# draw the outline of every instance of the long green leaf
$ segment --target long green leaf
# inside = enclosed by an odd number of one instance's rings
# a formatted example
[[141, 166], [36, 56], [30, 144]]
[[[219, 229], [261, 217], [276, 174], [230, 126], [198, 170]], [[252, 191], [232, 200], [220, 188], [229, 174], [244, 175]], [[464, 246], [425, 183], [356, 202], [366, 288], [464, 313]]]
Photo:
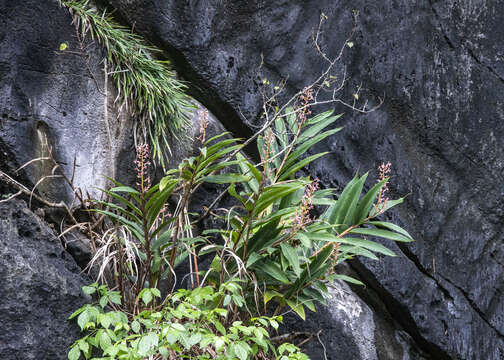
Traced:
[[[297, 143], [301, 143], [306, 140], [318, 134], [318, 133], [341, 117], [341, 114], [337, 116], [331, 116], [324, 119], [322, 119], [304, 131], [302, 133], [297, 140]], [[332, 112], [326, 112], [330, 115]]]
[[230, 132], [224, 132], [217, 135], [216, 135], [209, 139], [205, 141], [204, 146], [208, 146], [211, 142], [218, 139], [222, 137], [230, 134]]
[[296, 250], [288, 244], [286, 243], [281, 243], [280, 246], [283, 254], [286, 258], [291, 266], [295, 274], [299, 277], [301, 273], [300, 263], [299, 262], [299, 258]]
[[103, 201], [98, 200], [94, 200], [93, 202], [104, 206], [107, 207], [114, 209], [129, 218], [139, 223], [141, 223], [141, 221], [135, 214], [120, 206], [115, 204]]
[[280, 148], [286, 148], [289, 143], [289, 139], [285, 125], [283, 118], [277, 116], [275, 119], [275, 126], [278, 138], [280, 141]]
[[340, 206], [341, 202], [340, 200], [346, 198], [347, 195], [351, 190], [353, 186], [359, 179], [357, 173], [352, 180], [346, 185], [339, 197], [337, 202], [329, 207], [322, 216], [322, 219], [326, 220], [330, 224], [336, 224], [340, 225], [345, 217], [340, 214], [344, 209]]
[[366, 249], [359, 246], [343, 244], [341, 244], [338, 249], [340, 252], [340, 256], [345, 257], [346, 257], [347, 254], [352, 255], [358, 255], [362, 256], [367, 257], [373, 260], [378, 260], [378, 257], [370, 251]]
[[290, 167], [294, 162], [314, 145], [327, 137], [332, 135], [336, 133], [343, 128], [334, 128], [336, 129], [329, 130], [318, 135], [308, 140], [302, 144], [295, 148], [295, 149], [288, 157], [285, 163], [284, 167]]
[[116, 220], [123, 225], [129, 228], [130, 230], [137, 239], [138, 240], [143, 243], [144, 242], [143, 231], [139, 226], [137, 223], [128, 220], [122, 216], [119, 215], [109, 211], [96, 209], [98, 210], [91, 210], [98, 212], [98, 213], [106, 215], [111, 218]]
[[337, 202], [328, 208], [325, 215], [322, 216], [331, 224], [342, 225], [335, 229], [340, 233], [350, 226], [354, 218], [356, 208], [363, 186], [368, 174], [367, 173], [359, 178], [357, 174], [345, 187]]
[[240, 161], [239, 166], [240, 172], [241, 170], [242, 175], [248, 175], [250, 172], [254, 177], [248, 182], [248, 186], [257, 194], [257, 193], [259, 189], [259, 184], [262, 178], [261, 174], [255, 168], [241, 153], [237, 153], [237, 157]]
[[345, 237], [337, 239], [339, 243], [352, 245], [357, 246], [379, 253], [389, 256], [396, 256], [396, 254], [392, 251], [386, 247], [377, 242], [364, 239], [360, 238], [354, 238]]
[[410, 242], [414, 240], [398, 233], [393, 232], [388, 230], [379, 229], [365, 228], [357, 228], [352, 230], [351, 229], [350, 233], [357, 234], [380, 237], [396, 241], [403, 242]]
[[364, 286], [364, 283], [352, 277], [342, 274], [335, 274], [334, 277], [336, 279], [355, 284], [359, 285]]
[[263, 271], [270, 276], [286, 284], [290, 283], [289, 279], [286, 275], [275, 262], [269, 260], [265, 260], [255, 265], [256, 266], [260, 266], [262, 271]]
[[365, 180], [367, 179], [368, 173], [366, 173], [355, 183], [345, 199], [341, 199], [342, 203], [340, 204], [341, 208], [341, 213], [343, 216], [343, 223], [346, 226], [341, 229], [345, 230], [347, 226], [353, 225], [352, 222], [355, 216], [355, 210], [361, 194]]
[[397, 232], [405, 236], [411, 240], [412, 241], [414, 241], [410, 234], [405, 230], [399, 226], [395, 224], [387, 222], [375, 221], [370, 221], [366, 224], [371, 224], [376, 226], [377, 227], [383, 227], [390, 230]]
[[225, 156], [227, 154], [243, 147], [242, 143], [241, 144], [235, 145], [227, 147], [210, 156], [208, 156], [205, 160], [200, 163], [196, 169], [197, 173], [201, 171], [211, 164]]
[[303, 271], [300, 276], [296, 281], [287, 291], [285, 297], [286, 299], [291, 297], [308, 284], [314, 279], [322, 272], [326, 270], [329, 264], [326, 263], [331, 254], [333, 250], [331, 246], [327, 246], [317, 255]]
[[151, 229], [154, 223], [158, 220], [160, 212], [164, 207], [168, 199], [179, 182], [177, 181], [166, 187], [164, 190], [154, 194], [150, 200], [147, 203], [146, 207], [147, 211], [146, 213], [148, 229]]
[[[256, 252], [258, 253], [264, 249], [272, 243], [281, 231], [282, 230], [278, 228], [279, 218], [278, 218], [273, 221], [268, 223], [260, 228], [248, 241], [248, 249], [247, 256], [251, 256], [249, 254]], [[241, 247], [235, 252], [241, 255], [243, 252], [243, 247]]]
[[354, 223], [356, 224], [361, 222], [368, 217], [372, 206], [380, 190], [388, 179], [383, 179], [372, 187], [361, 200], [359, 204], [355, 213]]
[[304, 184], [301, 182], [291, 182], [293, 183], [282, 184], [278, 184], [267, 187], [261, 194], [255, 205], [254, 210], [254, 216], [259, 214], [268, 207], [274, 203], [278, 200], [294, 192], [299, 189], [304, 188]]
[[235, 184], [233, 183], [231, 183], [227, 189], [229, 194], [240, 201], [242, 204], [247, 210], [247, 211], [251, 211], [252, 209], [252, 204], [245, 198], [240, 195], [236, 192]]
[[282, 181], [289, 178], [289, 177], [302, 168], [306, 166], [315, 160], [329, 153], [327, 152], [323, 152], [321, 153], [315, 154], [308, 157], [295, 164], [290, 167], [285, 169], [286, 170], [281, 170], [280, 174], [283, 174], [279, 177], [279, 181]]
[[230, 168], [235, 165], [239, 165], [241, 161], [239, 160], [232, 160], [234, 161], [221, 162], [214, 165], [208, 167], [203, 170], [199, 171], [195, 177], [196, 179], [200, 177], [215, 171], [216, 172], [225, 168]]
[[197, 183], [203, 182], [219, 184], [224, 184], [237, 183], [246, 182], [250, 180], [252, 176], [244, 176], [240, 174], [234, 173], [226, 173], [228, 174], [211, 175], [203, 177], [196, 182]]
[[128, 186], [119, 186], [112, 188], [108, 191], [115, 192], [124, 192], [132, 194], [140, 195], [140, 193], [136, 190]]
[[298, 209], [298, 207], [288, 207], [290, 208], [282, 209], [273, 212], [269, 215], [253, 222], [252, 225], [252, 229], [257, 228], [255, 227], [261, 226], [269, 222], [274, 221], [281, 218], [290, 218]]
[[[326, 111], [315, 116], [307, 120], [304, 124], [305, 127], [315, 124], [325, 119], [330, 116], [334, 113], [334, 110], [332, 109], [327, 111]], [[342, 115], [336, 115], [339, 117]]]

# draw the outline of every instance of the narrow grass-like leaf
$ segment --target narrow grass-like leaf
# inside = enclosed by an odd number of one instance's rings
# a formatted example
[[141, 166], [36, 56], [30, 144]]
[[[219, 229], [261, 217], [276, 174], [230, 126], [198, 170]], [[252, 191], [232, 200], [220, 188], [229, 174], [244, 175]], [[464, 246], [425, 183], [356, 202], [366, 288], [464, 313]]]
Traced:
[[[303, 131], [297, 140], [297, 143], [301, 143], [314, 136], [321, 132], [322, 130], [337, 120], [341, 115], [337, 116], [331, 116], [324, 118], [317, 122], [314, 122], [314, 125]], [[329, 114], [330, 115], [332, 114], [332, 110], [325, 113], [319, 115]]]
[[342, 280], [346, 282], [351, 283], [358, 285], [364, 286], [364, 283], [352, 277], [342, 274], [335, 274], [334, 277], [335, 279]]
[[327, 137], [332, 135], [336, 133], [343, 128], [334, 128], [336, 129], [329, 130], [318, 135], [313, 137], [297, 147], [288, 157], [285, 163], [284, 167], [289, 167], [303, 155], [309, 149], [314, 145]]
[[343, 219], [343, 223], [346, 226], [341, 229], [345, 230], [347, 226], [353, 225], [353, 220], [355, 216], [355, 212], [357, 204], [359, 200], [363, 187], [365, 181], [369, 173], [365, 173], [352, 187], [347, 196], [343, 199], [339, 199], [342, 210], [341, 214]]
[[288, 261], [292, 268], [297, 277], [301, 274], [301, 270], [300, 266], [299, 259], [297, 252], [293, 247], [286, 243], [281, 243], [280, 246], [283, 254]]
[[252, 176], [244, 176], [240, 174], [234, 173], [226, 173], [228, 174], [212, 175], [206, 176], [201, 178], [197, 183], [202, 182], [212, 183], [219, 184], [224, 184], [237, 183], [246, 182], [250, 180]]
[[380, 190], [388, 179], [383, 179], [372, 187], [360, 201], [355, 214], [354, 223], [356, 224], [361, 222], [368, 217], [372, 206], [379, 193]]
[[263, 271], [270, 276], [286, 284], [290, 282], [287, 276], [275, 262], [268, 260], [264, 260], [264, 261], [254, 266], [260, 266], [262, 271]]
[[382, 227], [399, 233], [405, 236], [412, 241], [413, 241], [413, 239], [409, 233], [398, 225], [388, 222], [374, 221], [370, 221], [366, 224], [371, 224], [376, 226], [377, 227]]
[[410, 242], [414, 240], [398, 233], [393, 232], [388, 230], [379, 229], [365, 228], [357, 228], [352, 230], [351, 229], [350, 233], [357, 234], [380, 237], [396, 241], [403, 242]]
[[315, 160], [329, 153], [327, 152], [323, 152], [313, 155], [312, 155], [306, 158], [286, 169], [281, 171], [280, 173], [283, 174], [279, 177], [279, 181], [287, 180], [290, 176], [295, 174], [295, 172], [303, 168]]
[[353, 255], [358, 255], [363, 256], [369, 258], [373, 260], [378, 260], [378, 258], [375, 254], [368, 250], [359, 246], [343, 244], [341, 244], [338, 249], [340, 252], [340, 256], [345, 257], [348, 255], [346, 254]]
[[355, 246], [359, 246], [368, 250], [379, 253], [389, 256], [396, 256], [396, 254], [391, 250], [377, 242], [364, 239], [360, 238], [354, 238], [344, 237], [337, 240], [339, 243], [352, 245]]

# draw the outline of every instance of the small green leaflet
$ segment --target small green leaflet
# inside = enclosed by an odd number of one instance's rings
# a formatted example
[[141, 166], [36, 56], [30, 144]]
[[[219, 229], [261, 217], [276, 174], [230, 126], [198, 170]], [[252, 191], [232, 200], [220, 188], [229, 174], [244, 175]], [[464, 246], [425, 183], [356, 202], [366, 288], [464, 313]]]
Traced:
[[80, 356], [80, 351], [78, 346], [75, 346], [71, 348], [68, 354], [68, 359], [71, 360], [78, 360]]
[[138, 351], [141, 356], [146, 356], [151, 349], [152, 347], [156, 347], [157, 346], [159, 341], [158, 336], [154, 333], [151, 332], [146, 335], [142, 337], [138, 344]]

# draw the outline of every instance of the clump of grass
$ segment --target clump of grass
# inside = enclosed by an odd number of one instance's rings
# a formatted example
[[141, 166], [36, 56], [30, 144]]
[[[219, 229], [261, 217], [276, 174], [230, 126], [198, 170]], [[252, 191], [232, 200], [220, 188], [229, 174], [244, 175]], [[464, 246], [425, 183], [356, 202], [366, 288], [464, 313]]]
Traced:
[[153, 147], [153, 154], [160, 163], [164, 166], [163, 148], [170, 149], [168, 140], [170, 136], [176, 137], [189, 123], [188, 110], [193, 107], [185, 93], [187, 86], [181, 81], [176, 78], [176, 74], [169, 66], [169, 61], [156, 60], [153, 55], [162, 51], [158, 48], [148, 45], [142, 37], [134, 33], [128, 28], [119, 24], [106, 10], [102, 12], [90, 4], [89, 0], [62, 0], [61, 4], [68, 8], [74, 17], [74, 22], [83, 37], [89, 34], [101, 44], [106, 51], [111, 75], [118, 90], [118, 96], [121, 106], [138, 118], [144, 130], [144, 135], [149, 137]]

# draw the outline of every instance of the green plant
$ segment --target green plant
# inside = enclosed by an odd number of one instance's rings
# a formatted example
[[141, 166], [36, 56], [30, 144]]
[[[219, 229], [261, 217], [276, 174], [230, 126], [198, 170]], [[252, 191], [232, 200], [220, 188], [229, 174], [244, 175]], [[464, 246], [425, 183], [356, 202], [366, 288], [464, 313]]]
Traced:
[[[325, 304], [328, 293], [326, 283], [338, 279], [359, 283], [356, 279], [334, 273], [334, 265], [358, 255], [376, 259], [378, 254], [394, 256], [392, 251], [367, 237], [379, 237], [397, 241], [412, 241], [411, 236], [397, 225], [376, 219], [404, 199], [390, 200], [386, 197], [389, 166], [382, 166], [379, 181], [366, 193], [362, 193], [368, 174], [355, 176], [334, 200], [335, 189], [319, 189], [318, 181], [302, 175], [303, 168], [326, 153], [305, 155], [315, 144], [341, 130], [330, 126], [339, 118], [329, 111], [308, 119], [307, 106], [300, 110], [289, 107], [281, 114], [276, 114], [274, 126], [267, 129], [257, 140], [261, 161], [254, 165], [240, 152], [243, 147], [239, 139], [227, 138], [222, 134], [202, 142], [199, 154], [182, 161], [176, 169], [169, 170], [159, 183], [151, 186], [147, 173], [149, 162], [147, 145], [137, 147], [137, 189], [115, 182], [116, 187], [104, 191], [113, 201], [96, 201], [96, 212], [106, 216], [109, 228], [102, 234], [93, 263], [99, 264], [101, 279], [113, 281], [114, 300], [108, 295], [101, 295], [101, 306], [107, 302], [126, 313], [130, 322], [146, 314], [163, 313], [177, 299], [175, 269], [182, 260], [187, 259], [190, 266], [190, 286], [196, 289], [187, 296], [200, 296], [200, 289], [215, 295], [213, 306], [226, 309], [225, 325], [232, 326], [237, 320], [254, 327], [254, 319], [268, 315], [279, 316], [286, 307], [305, 319], [305, 308], [315, 312], [315, 301]], [[194, 227], [200, 216], [189, 212], [193, 195], [203, 183], [222, 184], [236, 203], [228, 209], [211, 210], [219, 197], [209, 205], [204, 216], [210, 216], [224, 226], [206, 230], [200, 236], [194, 236]], [[199, 270], [199, 256], [213, 256], [209, 269]], [[245, 332], [233, 340], [247, 343], [251, 340]], [[206, 305], [195, 300], [199, 311], [206, 311]], [[196, 356], [207, 356], [191, 349], [185, 349]], [[203, 325], [197, 322], [193, 331], [200, 332]], [[169, 351], [178, 351], [176, 345], [168, 344]], [[257, 358], [253, 351], [243, 358]], [[218, 331], [217, 319], [210, 321]], [[169, 201], [174, 205], [167, 209]]]
[[[133, 360], [149, 358], [189, 359], [235, 359], [245, 360], [256, 356], [263, 358], [270, 355], [281, 360], [306, 360], [307, 356], [299, 352], [298, 348], [291, 344], [285, 343], [277, 348], [270, 340], [269, 328], [277, 329], [282, 320], [281, 316], [268, 317], [264, 316], [255, 317], [245, 321], [232, 321], [226, 308], [244, 301], [240, 294], [240, 285], [236, 281], [222, 284], [218, 291], [209, 286], [196, 288], [192, 290], [179, 290], [172, 294], [161, 309], [147, 308], [134, 316], [128, 316], [125, 312], [108, 309], [106, 299], [116, 304], [120, 303], [117, 293], [95, 283], [83, 288], [84, 293], [98, 295], [99, 302], [94, 305], [87, 304], [72, 314], [70, 318], [76, 318], [81, 330], [88, 333], [72, 345], [68, 356], [69, 360], [78, 360], [82, 354], [86, 359], [92, 358], [93, 352], [103, 353], [102, 359], [124, 359]], [[138, 299], [148, 306], [154, 301], [151, 295], [158, 298], [160, 294], [157, 289], [144, 288]], [[228, 295], [232, 298], [227, 305], [225, 300]]]
[[115, 83], [122, 106], [139, 119], [153, 146], [154, 156], [164, 165], [163, 146], [170, 150], [168, 134], [175, 137], [180, 134], [183, 127], [189, 126], [188, 109], [194, 107], [189, 103], [189, 98], [185, 93], [186, 85], [177, 78], [175, 72], [170, 69], [169, 62], [155, 59], [154, 55], [161, 54], [161, 50], [153, 46], [147, 45], [143, 38], [116, 22], [108, 11], [101, 12], [95, 7], [91, 5], [89, 0], [61, 0], [61, 4], [68, 8], [74, 16], [74, 22], [81, 36], [85, 37], [88, 33], [101, 44], [105, 49], [110, 70], [105, 76], [110, 75]]
[[[245, 281], [243, 287], [247, 303], [256, 313], [267, 312], [267, 304], [273, 299], [277, 304], [273, 313], [277, 314], [286, 306], [305, 319], [305, 307], [315, 312], [314, 300], [324, 304], [328, 293], [325, 283], [337, 278], [359, 283], [354, 279], [333, 273], [333, 266], [358, 254], [376, 259], [375, 253], [394, 256], [392, 251], [367, 237], [380, 237], [397, 241], [413, 241], [408, 233], [394, 224], [374, 220], [378, 216], [404, 200], [385, 200], [384, 193], [388, 179], [384, 174], [379, 182], [366, 193], [362, 195], [364, 183], [368, 175], [356, 176], [344, 189], [337, 200], [333, 200], [334, 189], [318, 189], [318, 180], [296, 176], [301, 169], [326, 153], [302, 157], [313, 145], [341, 129], [326, 129], [339, 118], [328, 111], [308, 120], [305, 112], [300, 113], [289, 107], [284, 115], [276, 117], [275, 126], [257, 140], [262, 162], [260, 166], [254, 165], [240, 154], [236, 154], [238, 172], [221, 178], [223, 183], [229, 183], [229, 179], [235, 179], [228, 187], [228, 193], [238, 201], [238, 205], [226, 211], [222, 217], [229, 225], [224, 229], [206, 229], [205, 234], [218, 233], [222, 238], [221, 242], [206, 246], [204, 251], [215, 251], [216, 255], [211, 267], [205, 276], [215, 286], [224, 281], [238, 277]], [[313, 216], [314, 205], [328, 206], [320, 217]], [[250, 176], [247, 181], [239, 177]]]

